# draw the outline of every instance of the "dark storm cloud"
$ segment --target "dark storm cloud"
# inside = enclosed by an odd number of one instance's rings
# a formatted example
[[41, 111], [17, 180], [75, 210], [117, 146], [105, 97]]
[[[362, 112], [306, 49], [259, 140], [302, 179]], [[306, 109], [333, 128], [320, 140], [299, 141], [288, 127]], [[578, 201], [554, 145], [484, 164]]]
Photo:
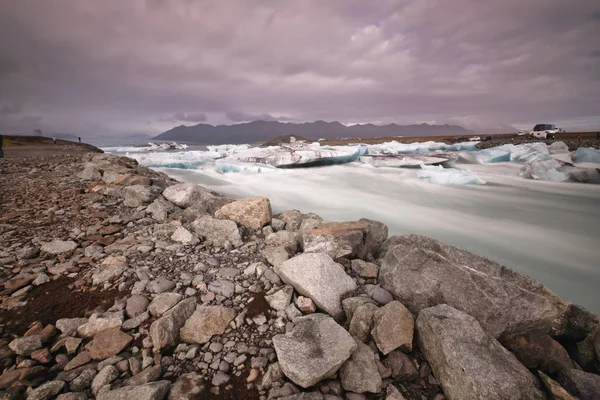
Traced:
[[[24, 108], [10, 117], [14, 128], [22, 118], [30, 126], [29, 116], [43, 116], [43, 123], [53, 129], [102, 134], [113, 132], [138, 132], [157, 133], [183, 122], [228, 123], [256, 119], [305, 121], [319, 119], [353, 122], [417, 122], [456, 123], [483, 130], [542, 121], [600, 127], [600, 69], [598, 53], [600, 3], [596, 0], [532, 0], [525, 2], [515, 0], [476, 2], [465, 0], [382, 0], [370, 3], [361, 0], [301, 1], [282, 2], [251, 0], [202, 1], [176, 0], [82, 2], [74, 0], [61, 0], [50, 2], [0, 0], [0, 106], [22, 104]], [[174, 110], [195, 110], [189, 113]]]

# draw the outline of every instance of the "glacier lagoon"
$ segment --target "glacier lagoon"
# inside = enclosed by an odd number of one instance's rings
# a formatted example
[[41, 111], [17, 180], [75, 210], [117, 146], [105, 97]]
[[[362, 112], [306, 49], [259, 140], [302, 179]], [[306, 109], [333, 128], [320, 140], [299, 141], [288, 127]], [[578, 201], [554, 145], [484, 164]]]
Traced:
[[196, 183], [233, 198], [265, 196], [270, 198], [274, 212], [295, 208], [305, 212], [315, 212], [331, 222], [369, 218], [387, 223], [391, 235], [410, 233], [424, 234], [473, 252], [536, 278], [560, 296], [600, 313], [600, 185], [525, 179], [519, 175], [524, 164], [511, 162], [455, 164], [463, 175], [472, 175], [486, 184], [458, 185], [444, 185], [419, 178], [420, 169], [378, 168], [357, 162], [347, 164], [303, 169], [280, 169], [241, 163], [229, 173], [221, 173], [205, 152], [130, 154], [144, 165], [148, 165], [181, 181]]

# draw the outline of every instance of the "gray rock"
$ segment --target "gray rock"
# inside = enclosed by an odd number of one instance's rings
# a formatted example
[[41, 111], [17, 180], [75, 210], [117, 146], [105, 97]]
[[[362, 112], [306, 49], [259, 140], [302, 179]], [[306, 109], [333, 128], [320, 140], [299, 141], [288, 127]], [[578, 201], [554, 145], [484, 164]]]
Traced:
[[356, 309], [362, 305], [367, 304], [376, 304], [373, 300], [367, 297], [361, 296], [355, 297], [350, 297], [343, 300], [342, 303], [343, 310], [346, 316], [346, 320], [350, 322], [353, 318], [353, 315]]
[[379, 285], [375, 285], [370, 293], [370, 294], [373, 299], [374, 300], [380, 304], [384, 305], [394, 300], [392, 295], [388, 290], [384, 289]]
[[176, 305], [183, 297], [181, 294], [172, 292], [165, 292], [157, 295], [152, 301], [148, 307], [149, 313], [154, 316], [161, 316], [167, 311]]
[[149, 332], [153, 344], [155, 349], [159, 350], [167, 346], [176, 342], [179, 338], [180, 330], [184, 325], [187, 320], [194, 312], [196, 308], [196, 299], [192, 297], [181, 301], [174, 307], [157, 320], [152, 323]]
[[272, 308], [278, 311], [285, 310], [290, 303], [293, 293], [293, 286], [287, 285], [270, 295], [265, 296], [266, 300]]
[[274, 247], [272, 246], [268, 246], [262, 250], [262, 254], [266, 259], [272, 267], [279, 266], [289, 259], [289, 254], [285, 247], [281, 246]]
[[56, 321], [55, 325], [57, 329], [61, 331], [63, 335], [67, 336], [71, 336], [76, 333], [78, 328], [88, 322], [88, 319], [84, 318], [63, 318], [65, 319], [60, 319]]
[[218, 371], [213, 377], [211, 382], [213, 386], [220, 386], [226, 383], [231, 379], [230, 376], [225, 373], [221, 371]]
[[419, 335], [420, 348], [425, 358], [429, 363], [438, 382], [449, 399], [545, 399], [545, 395], [540, 390], [536, 378], [507, 350], [495, 339], [484, 331], [476, 319], [461, 311], [455, 309], [448, 305], [444, 304], [422, 310], [418, 317], [416, 325]]
[[358, 275], [364, 278], [377, 278], [379, 271], [379, 266], [373, 263], [367, 262], [359, 259], [351, 260], [351, 267], [354, 272]]
[[122, 327], [123, 330], [129, 330], [134, 329], [138, 327], [144, 322], [150, 318], [150, 314], [146, 311], [138, 315], [123, 322]]
[[171, 240], [182, 243], [188, 245], [193, 245], [198, 244], [199, 240], [197, 236], [190, 232], [184, 227], [180, 226], [176, 230], [171, 236]]
[[242, 226], [252, 230], [257, 230], [270, 223], [272, 214], [269, 198], [259, 197], [254, 198], [249, 198], [232, 202], [221, 207], [215, 214], [215, 218], [220, 219], [225, 219], [234, 221]]
[[374, 393], [379, 393], [382, 389], [382, 379], [379, 374], [375, 359], [375, 355], [369, 346], [363, 343], [359, 340], [355, 340], [357, 347], [350, 357], [342, 366], [340, 370], [340, 380], [345, 390], [357, 393], [363, 393], [367, 392]]
[[398, 301], [394, 301], [373, 312], [373, 329], [371, 333], [375, 342], [382, 353], [387, 354], [393, 350], [399, 348], [404, 351], [411, 352], [414, 329], [414, 318], [408, 309]]
[[45, 273], [41, 273], [37, 275], [36, 279], [32, 281], [33, 286], [37, 286], [50, 282], [51, 280]]
[[102, 174], [97, 170], [96, 164], [90, 163], [86, 163], [83, 170], [76, 175], [79, 179], [91, 181], [96, 180], [98, 180], [102, 178]]
[[56, 380], [54, 381], [46, 382], [30, 392], [27, 398], [29, 400], [48, 400], [52, 398], [60, 392], [65, 386], [65, 381]]
[[170, 381], [159, 381], [136, 386], [130, 386], [104, 392], [103, 392], [97, 396], [97, 400], [129, 400], [133, 399], [138, 400], [162, 400], [166, 398], [170, 389]]
[[180, 210], [179, 208], [172, 203], [166, 200], [162, 196], [158, 196], [146, 209], [146, 213], [150, 214], [153, 219], [160, 222], [165, 222], [167, 219], [169, 214], [174, 212]]
[[595, 374], [582, 371], [575, 369], [563, 369], [557, 376], [557, 381], [571, 394], [578, 397], [581, 400], [596, 400], [600, 399], [600, 376]]
[[92, 276], [93, 285], [97, 285], [114, 280], [121, 276], [128, 268], [127, 259], [123, 256], [108, 256], [96, 270]]
[[281, 370], [293, 382], [305, 388], [309, 387], [334, 374], [351, 355], [357, 347], [353, 338], [339, 325], [331, 318], [323, 314], [310, 314], [312, 315], [296, 318], [293, 330], [283, 335], [277, 335], [273, 338], [273, 342]]
[[293, 258], [276, 267], [275, 271], [285, 283], [292, 285], [299, 293], [312, 299], [317, 306], [336, 318], [341, 317], [343, 314], [341, 303], [341, 296], [356, 289], [356, 284], [345, 272], [342, 266], [334, 262], [328, 255], [321, 253], [304, 253]]
[[144, 384], [156, 381], [160, 378], [161, 374], [161, 365], [151, 366], [146, 368], [140, 372], [136, 374], [127, 381], [128, 386], [135, 386]]
[[511, 334], [523, 333], [533, 329], [540, 330], [551, 327], [566, 310], [566, 304], [536, 281], [522, 274], [508, 269], [498, 264], [460, 249], [446, 245], [436, 240], [418, 235], [408, 235], [389, 238], [384, 248], [379, 280], [383, 288], [387, 289], [416, 315], [424, 308], [443, 303], [450, 305], [475, 317], [487, 331], [495, 337]]
[[60, 254], [69, 252], [75, 250], [78, 246], [76, 242], [70, 241], [64, 241], [57, 239], [55, 239], [50, 242], [44, 243], [41, 247], [41, 251], [47, 253], [57, 255], [55, 254]]
[[289, 254], [293, 256], [298, 250], [300, 240], [299, 236], [296, 232], [288, 231], [281, 231], [267, 235], [265, 239], [265, 243], [270, 246], [277, 247], [284, 247]]
[[127, 186], [122, 189], [122, 193], [124, 198], [123, 205], [130, 207], [139, 207], [148, 204], [152, 202], [156, 199], [159, 194], [160, 190], [159, 188], [153, 186], [141, 185], [134, 185], [130, 186]]
[[88, 389], [97, 373], [96, 369], [91, 368], [85, 369], [82, 373], [69, 384], [69, 390], [76, 392], [80, 392]]
[[208, 290], [216, 294], [222, 295], [228, 298], [230, 298], [234, 295], [235, 291], [235, 286], [233, 282], [226, 280], [218, 279], [211, 282], [208, 287]]
[[145, 297], [141, 295], [132, 295], [127, 299], [126, 308], [125, 307], [126, 313], [130, 318], [135, 317], [145, 312], [149, 304], [149, 300]]
[[87, 323], [82, 325], [77, 328], [77, 332], [80, 337], [87, 338], [91, 338], [97, 333], [103, 330], [114, 328], [120, 328], [124, 320], [123, 312], [105, 313], [104, 315], [98, 314], [92, 314]]
[[26, 246], [16, 250], [15, 254], [17, 259], [20, 260], [25, 260], [35, 258], [38, 254], [40, 250], [38, 247], [32, 246]]
[[280, 231], [285, 229], [285, 225], [286, 225], [285, 221], [282, 220], [277, 218], [272, 218], [271, 221], [271, 225], [273, 229], [275, 232]]
[[103, 247], [98, 245], [90, 245], [85, 248], [84, 253], [86, 257], [96, 260], [100, 259], [104, 254], [103, 249]]
[[92, 394], [97, 395], [101, 388], [108, 385], [116, 379], [119, 375], [119, 371], [112, 365], [107, 365], [100, 370], [98, 374], [93, 378], [91, 385], [91, 390]]
[[264, 375], [260, 385], [261, 388], [267, 389], [272, 388], [273, 384], [277, 382], [283, 378], [283, 374], [279, 365], [280, 364], [276, 362], [268, 366], [267, 370]]
[[224, 246], [226, 242], [228, 242], [235, 247], [240, 247], [243, 243], [236, 223], [229, 220], [221, 220], [213, 218], [209, 216], [204, 216], [195, 220], [191, 225], [192, 228], [197, 235], [211, 241], [218, 246]]
[[150, 292], [159, 294], [172, 289], [176, 287], [176, 283], [163, 277], [160, 277], [149, 283], [146, 288]]
[[67, 393], [61, 394], [56, 397], [56, 400], [87, 400], [88, 396], [84, 393], [78, 392], [71, 392]]
[[374, 314], [378, 309], [378, 307], [370, 303], [366, 303], [356, 308], [349, 325], [348, 330], [351, 335], [356, 337], [363, 342], [366, 342], [373, 328], [374, 320]]
[[190, 207], [194, 205], [203, 204], [203, 203], [215, 196], [211, 192], [197, 185], [189, 183], [182, 183], [170, 186], [165, 189], [162, 194], [166, 199], [177, 206], [184, 208]]
[[198, 399], [200, 394], [206, 389], [206, 385], [203, 377], [195, 372], [191, 372], [180, 376], [171, 388], [168, 399], [171, 400], [193, 400]]
[[42, 343], [40, 335], [30, 335], [32, 336], [20, 337], [13, 340], [9, 343], [9, 348], [15, 353], [22, 356], [29, 356], [33, 351], [43, 348]]
[[209, 342], [212, 336], [221, 334], [226, 330], [230, 323], [235, 317], [235, 311], [229, 308], [220, 306], [199, 306], [181, 329], [180, 334], [182, 341], [186, 343], [196, 343], [201, 344]]

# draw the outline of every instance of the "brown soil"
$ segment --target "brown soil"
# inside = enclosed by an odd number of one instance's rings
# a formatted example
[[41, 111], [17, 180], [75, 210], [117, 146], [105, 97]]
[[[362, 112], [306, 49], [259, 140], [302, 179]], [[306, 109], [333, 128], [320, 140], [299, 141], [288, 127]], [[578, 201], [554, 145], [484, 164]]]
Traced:
[[27, 304], [19, 309], [0, 311], [0, 319], [6, 323], [5, 331], [22, 336], [32, 324], [38, 321], [44, 324], [55, 324], [56, 319], [84, 317], [95, 309], [104, 311], [112, 306], [115, 300], [124, 295], [116, 290], [102, 291], [98, 290], [84, 291], [75, 291], [71, 289], [72, 279], [65, 277], [61, 277], [53, 281], [35, 288], [27, 294]]
[[251, 299], [253, 300], [248, 303], [248, 307], [246, 315], [247, 318], [253, 318], [261, 314], [262, 314], [269, 319], [269, 311], [272, 310], [265, 298], [265, 292], [254, 293]]

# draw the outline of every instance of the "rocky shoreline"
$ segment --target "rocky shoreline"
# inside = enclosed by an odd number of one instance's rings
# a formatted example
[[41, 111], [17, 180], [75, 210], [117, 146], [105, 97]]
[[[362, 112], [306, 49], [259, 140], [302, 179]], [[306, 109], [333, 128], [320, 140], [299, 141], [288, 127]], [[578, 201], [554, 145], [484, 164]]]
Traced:
[[529, 277], [475, 255], [420, 235], [388, 236], [386, 225], [378, 221], [323, 222], [319, 215], [292, 210], [273, 215], [268, 198], [232, 200], [193, 184], [179, 183], [165, 175], [140, 166], [132, 159], [97, 153], [74, 145], [37, 152], [20, 151], [0, 161], [0, 364], [0, 399], [135, 399], [139, 400], [184, 399], [392, 399], [600, 399], [600, 323], [598, 317], [561, 299]]

